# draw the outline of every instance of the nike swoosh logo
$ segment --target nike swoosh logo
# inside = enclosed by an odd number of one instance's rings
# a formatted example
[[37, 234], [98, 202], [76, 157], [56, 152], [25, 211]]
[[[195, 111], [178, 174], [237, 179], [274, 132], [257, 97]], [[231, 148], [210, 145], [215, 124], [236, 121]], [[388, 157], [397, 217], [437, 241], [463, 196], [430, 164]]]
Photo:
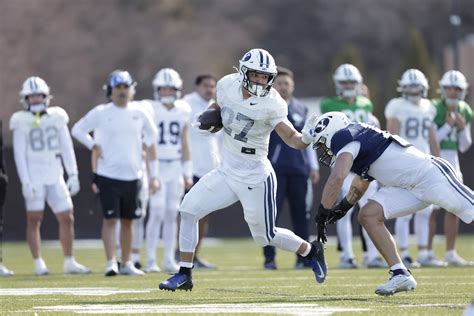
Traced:
[[318, 277], [320, 278], [324, 278], [325, 276], [325, 275], [321, 266], [319, 263], [320, 262], [316, 262], [321, 272], [321, 274], [317, 274]]
[[184, 281], [180, 283], [177, 283], [177, 288], [181, 287], [182, 285], [186, 283], [186, 281]]
[[254, 103], [250, 102], [251, 107], [252, 105], [256, 105], [258, 103]]

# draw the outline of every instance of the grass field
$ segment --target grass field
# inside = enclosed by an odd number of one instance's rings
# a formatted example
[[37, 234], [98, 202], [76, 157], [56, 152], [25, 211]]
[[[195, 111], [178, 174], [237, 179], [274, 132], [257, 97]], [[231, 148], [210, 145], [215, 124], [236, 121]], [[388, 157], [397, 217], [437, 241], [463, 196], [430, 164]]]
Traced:
[[[311, 270], [293, 271], [294, 258], [292, 254], [277, 252], [278, 271], [263, 271], [261, 250], [249, 239], [226, 239], [208, 242], [203, 249], [203, 256], [218, 265], [219, 269], [214, 271], [195, 270], [193, 275], [195, 286], [192, 292], [165, 292], [157, 289], [158, 283], [169, 276], [163, 273], [136, 277], [120, 276], [107, 278], [102, 275], [105, 261], [101, 244], [78, 242], [76, 253], [77, 260], [93, 268], [94, 274], [86, 276], [66, 276], [62, 274], [62, 260], [61, 251], [57, 243], [50, 243], [44, 246], [43, 255], [51, 274], [40, 278], [33, 274], [33, 265], [26, 243], [5, 243], [3, 250], [5, 264], [17, 274], [12, 277], [0, 278], [0, 314], [24, 315], [58, 315], [78, 313], [91, 314], [164, 314], [171, 315], [194, 314], [242, 314], [251, 315], [274, 314], [301, 315], [355, 314], [362, 315], [461, 315], [463, 310], [474, 296], [474, 268], [423, 268], [412, 271], [418, 282], [418, 287], [414, 292], [397, 294], [391, 297], [379, 297], [374, 294], [374, 288], [388, 279], [387, 269], [373, 269], [341, 270], [336, 268], [338, 257], [333, 239], [328, 243], [327, 258], [329, 265], [329, 276], [324, 284], [316, 284]], [[458, 240], [458, 252], [467, 259], [474, 261], [474, 235], [464, 235]], [[436, 242], [436, 252], [441, 257], [445, 239], [440, 238]], [[356, 249], [360, 249], [360, 243], [354, 241]]]

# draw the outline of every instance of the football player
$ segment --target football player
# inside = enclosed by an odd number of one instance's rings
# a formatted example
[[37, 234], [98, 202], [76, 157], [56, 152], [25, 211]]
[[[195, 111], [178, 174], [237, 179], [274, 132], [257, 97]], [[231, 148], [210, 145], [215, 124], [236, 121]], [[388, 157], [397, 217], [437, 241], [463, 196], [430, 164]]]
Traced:
[[[59, 225], [59, 238], [63, 247], [64, 261], [63, 271], [67, 274], [85, 274], [90, 273], [90, 269], [78, 263], [73, 256], [74, 224], [73, 206], [71, 198], [79, 192], [80, 188], [77, 165], [72, 142], [67, 125], [69, 120], [67, 113], [60, 107], [48, 107], [51, 99], [50, 89], [46, 82], [41, 78], [34, 76], [27, 79], [23, 84], [20, 92], [21, 102], [24, 109], [13, 114], [10, 120], [10, 128], [13, 132], [13, 142], [14, 156], [17, 170], [22, 186], [22, 191], [26, 206], [27, 214], [27, 241], [34, 259], [35, 271], [36, 275], [45, 275], [49, 273], [47, 266], [41, 256], [40, 247], [40, 228], [44, 212], [46, 201], [57, 218]], [[63, 177], [63, 164], [67, 172], [68, 178], [66, 183]]]
[[[99, 157], [97, 161], [97, 184], [103, 212], [102, 235], [107, 260], [105, 272], [105, 276], [116, 276], [119, 272], [118, 266], [115, 254], [115, 231], [119, 218], [121, 223], [120, 236], [123, 263], [120, 268], [120, 273], [125, 275], [144, 275], [143, 271], [137, 269], [131, 259], [133, 220], [141, 217], [139, 195], [143, 171], [142, 162], [143, 146], [147, 151], [147, 158], [150, 169], [150, 189], [154, 191], [159, 189], [156, 143], [157, 131], [151, 117], [143, 108], [141, 103], [132, 101], [135, 91], [135, 82], [127, 71], [120, 70], [112, 72], [108, 79], [107, 86], [112, 102], [96, 106], [75, 124], [72, 130], [72, 135], [79, 141], [91, 150], [96, 150]], [[89, 133], [94, 131], [94, 139]]]
[[154, 101], [151, 101], [154, 114], [153, 119], [158, 129], [157, 149], [160, 155], [160, 165], [159, 169], [161, 189], [150, 197], [150, 208], [148, 221], [146, 226], [147, 254], [148, 258], [146, 272], [159, 272], [160, 270], [156, 262], [156, 253], [159, 240], [162, 235], [164, 247], [164, 256], [162, 266], [164, 272], [171, 273], [176, 273], [179, 269], [174, 257], [177, 239], [177, 224], [178, 208], [186, 187], [189, 189], [193, 184], [192, 171], [192, 163], [190, 159], [189, 140], [188, 132], [191, 112], [190, 106], [180, 98], [183, 84], [181, 77], [173, 68], [163, 68], [157, 72], [152, 82], [154, 97]]
[[285, 143], [294, 148], [306, 148], [313, 140], [308, 128], [314, 123], [308, 122], [300, 134], [287, 119], [288, 107], [286, 103], [272, 86], [277, 74], [276, 64], [270, 53], [262, 49], [252, 49], [243, 56], [239, 63], [238, 73], [228, 75], [219, 80], [217, 87], [217, 103], [210, 107], [221, 112], [224, 135], [221, 166], [207, 174], [196, 183], [185, 197], [179, 208], [181, 218], [179, 243], [181, 259], [179, 272], [159, 285], [160, 289], [171, 290], [191, 290], [193, 286], [191, 274], [194, 252], [198, 238], [198, 220], [215, 210], [224, 208], [238, 201], [242, 204], [245, 219], [255, 242], [261, 246], [272, 245], [284, 250], [297, 253], [310, 260], [317, 282], [324, 282], [327, 271], [322, 243], [316, 241], [309, 243], [286, 229], [275, 227], [276, 209], [275, 205], [276, 179], [275, 174], [267, 157], [270, 132], [275, 130]]
[[[193, 170], [193, 182], [197, 183], [202, 176], [219, 166], [220, 158], [219, 147], [222, 137], [221, 133], [209, 135], [202, 135], [198, 129], [194, 128], [189, 128], [189, 140]], [[195, 84], [195, 91], [182, 97], [191, 106], [191, 122], [196, 122], [199, 115], [208, 108], [211, 104], [215, 102], [216, 86], [217, 80], [212, 74], [201, 74], [196, 77]], [[216, 269], [215, 265], [203, 259], [199, 253], [202, 240], [207, 234], [209, 223], [209, 216], [206, 216], [199, 221], [199, 238], [194, 257], [194, 268], [201, 269]]]
[[[369, 92], [364, 90], [363, 79], [358, 69], [353, 64], [341, 64], [335, 71], [333, 78], [337, 96], [323, 99], [320, 104], [320, 110], [322, 114], [332, 111], [339, 111], [348, 116], [351, 121], [377, 124], [378, 120], [372, 115], [373, 109], [373, 104], [367, 97], [363, 96], [364, 92]], [[355, 257], [352, 244], [352, 216], [353, 208], [348, 215], [336, 222], [337, 235], [340, 246], [342, 250], [339, 264], [339, 268], [357, 268]], [[368, 237], [367, 233], [363, 231], [367, 251], [363, 261], [364, 265], [368, 267], [380, 267], [383, 263], [378, 254], [372, 241]], [[343, 193], [347, 193], [355, 174], [350, 173], [344, 183], [343, 189]], [[367, 192], [367, 196], [371, 194], [378, 188], [376, 182], [372, 182], [370, 188]], [[361, 200], [360, 204], [366, 201]]]
[[[318, 240], [325, 241], [327, 223], [344, 215], [364, 193], [372, 180], [376, 180], [383, 185], [361, 209], [358, 216], [359, 221], [364, 227], [389, 266], [392, 276], [387, 283], [377, 288], [375, 293], [379, 295], [391, 295], [398, 292], [416, 289], [417, 283], [399, 256], [394, 240], [384, 224], [385, 220], [415, 213], [431, 204], [439, 205], [448, 211], [453, 213], [466, 223], [474, 225], [474, 192], [462, 183], [453, 168], [447, 161], [422, 152], [400, 137], [362, 123], [353, 123], [341, 112], [329, 112], [319, 117], [314, 126], [314, 146], [323, 152], [319, 159], [324, 164], [334, 166], [324, 187], [321, 201], [316, 218], [318, 233]], [[351, 170], [360, 177], [355, 177], [348, 193], [341, 202], [333, 207], [346, 177]]]
[[[430, 100], [426, 99], [428, 88], [428, 82], [424, 74], [420, 71], [416, 69], [408, 69], [403, 73], [399, 82], [398, 90], [401, 94], [401, 97], [390, 100], [385, 109], [385, 116], [387, 120], [387, 129], [390, 133], [398, 135], [408, 141], [421, 151], [426, 154], [430, 153], [435, 156], [439, 156], [439, 147], [436, 137], [436, 128], [433, 122], [436, 111]], [[402, 217], [397, 218], [395, 224], [395, 234], [400, 248], [402, 260], [406, 266], [413, 268], [421, 265], [426, 266], [443, 266], [444, 263], [429, 256], [427, 250], [429, 235], [429, 220], [432, 210], [432, 206], [428, 206], [422, 211], [416, 212], [414, 222], [414, 227], [417, 238], [418, 254], [416, 261], [411, 258], [408, 248], [410, 222], [412, 214]]]
[[[439, 83], [441, 98], [432, 101], [436, 109], [436, 116], [434, 120], [437, 126], [437, 139], [440, 143], [440, 156], [452, 164], [459, 178], [462, 179], [462, 175], [459, 162], [458, 151], [462, 153], [466, 152], [472, 145], [471, 130], [471, 123], [473, 118], [472, 111], [469, 105], [464, 101], [468, 86], [465, 76], [461, 72], [454, 70], [450, 70], [444, 74]], [[448, 265], [461, 266], [466, 266], [473, 265], [474, 263], [465, 260], [456, 253], [455, 244], [459, 226], [459, 219], [451, 213], [447, 212], [444, 216], [444, 230], [446, 237], [446, 250], [445, 261]], [[432, 213], [431, 220], [432, 229], [430, 229], [430, 242], [428, 246], [430, 257], [435, 258], [432, 248], [432, 244], [435, 232], [437, 210]]]

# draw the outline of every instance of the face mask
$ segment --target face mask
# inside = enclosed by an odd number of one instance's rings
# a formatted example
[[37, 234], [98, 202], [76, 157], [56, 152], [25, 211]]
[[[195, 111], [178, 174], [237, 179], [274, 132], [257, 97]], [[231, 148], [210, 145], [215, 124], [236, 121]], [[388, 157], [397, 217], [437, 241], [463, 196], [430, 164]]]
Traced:
[[176, 96], [172, 95], [170, 96], [164, 96], [159, 98], [160, 102], [163, 104], [170, 104], [174, 103], [175, 99], [176, 101]]
[[34, 104], [29, 106], [29, 111], [31, 111], [33, 113], [40, 113], [46, 110], [46, 104], [44, 103], [40, 103], [42, 104]]

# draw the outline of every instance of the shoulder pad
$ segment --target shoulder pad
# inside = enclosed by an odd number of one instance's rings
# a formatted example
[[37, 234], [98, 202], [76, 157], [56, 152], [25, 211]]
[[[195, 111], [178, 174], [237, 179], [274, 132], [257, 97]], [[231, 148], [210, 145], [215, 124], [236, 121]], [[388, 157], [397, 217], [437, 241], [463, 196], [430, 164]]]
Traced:
[[175, 105], [175, 106], [179, 108], [186, 113], [190, 113], [191, 111], [191, 107], [188, 102], [183, 99], [178, 99], [180, 100], [176, 100]]
[[21, 127], [21, 126], [27, 122], [31, 121], [33, 117], [32, 113], [27, 111], [18, 111], [14, 113], [10, 119], [10, 123], [9, 126], [10, 130], [14, 130]]
[[67, 113], [63, 108], [56, 106], [54, 107], [48, 107], [46, 111], [50, 116], [56, 118], [61, 122], [65, 124], [68, 124], [69, 120], [68, 114]]

